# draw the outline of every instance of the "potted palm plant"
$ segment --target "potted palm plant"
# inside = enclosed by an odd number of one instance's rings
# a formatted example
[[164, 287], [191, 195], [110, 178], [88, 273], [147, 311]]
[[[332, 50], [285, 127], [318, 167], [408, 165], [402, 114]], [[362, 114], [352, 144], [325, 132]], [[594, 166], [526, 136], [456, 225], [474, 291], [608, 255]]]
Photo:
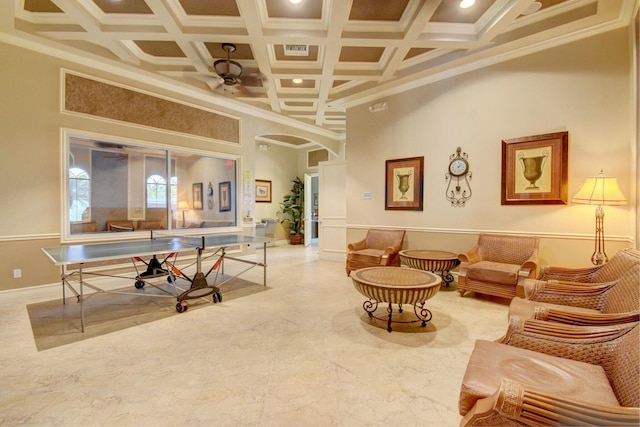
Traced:
[[289, 194], [283, 195], [283, 200], [280, 204], [281, 208], [280, 212], [283, 217], [281, 223], [289, 223], [290, 243], [293, 244], [298, 244], [302, 243], [304, 236], [304, 182], [297, 176], [292, 182], [292, 187]]

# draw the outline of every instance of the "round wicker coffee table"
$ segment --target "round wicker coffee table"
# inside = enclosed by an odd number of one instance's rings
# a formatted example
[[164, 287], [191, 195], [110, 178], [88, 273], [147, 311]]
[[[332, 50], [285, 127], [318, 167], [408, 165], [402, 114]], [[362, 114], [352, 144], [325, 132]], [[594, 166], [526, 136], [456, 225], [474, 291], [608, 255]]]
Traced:
[[400, 313], [403, 313], [402, 304], [413, 304], [417, 320], [397, 323], [407, 323], [422, 322], [422, 327], [425, 327], [427, 322], [431, 320], [433, 314], [425, 306], [425, 302], [436, 294], [440, 290], [441, 278], [434, 274], [426, 271], [399, 267], [371, 267], [353, 271], [351, 276], [354, 287], [363, 295], [370, 299], [363, 303], [363, 307], [370, 317], [376, 317], [372, 314], [377, 310], [379, 301], [388, 303], [387, 332], [393, 331], [391, 327], [393, 310], [392, 304], [398, 304]]
[[432, 250], [423, 250], [417, 249], [415, 250], [404, 250], [399, 252], [401, 263], [411, 268], [433, 272], [440, 271], [441, 277], [447, 287], [454, 279], [453, 275], [449, 271], [460, 264], [457, 254], [448, 251]]

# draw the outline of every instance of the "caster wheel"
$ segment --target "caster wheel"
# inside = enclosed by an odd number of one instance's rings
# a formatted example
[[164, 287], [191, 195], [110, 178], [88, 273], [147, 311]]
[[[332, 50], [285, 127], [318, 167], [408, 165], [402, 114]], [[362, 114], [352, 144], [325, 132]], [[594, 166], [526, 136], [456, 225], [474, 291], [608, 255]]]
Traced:
[[214, 304], [218, 302], [218, 299], [216, 294], [214, 293], [212, 297], [213, 301]]
[[373, 314], [372, 313], [368, 313], [369, 318], [372, 318], [373, 316]]
[[220, 292], [218, 292], [216, 293], [218, 301], [218, 302], [222, 302], [222, 296]]
[[188, 302], [186, 301], [181, 301], [176, 304], [176, 311], [179, 313], [186, 312], [188, 309]]
[[171, 284], [176, 282], [176, 276], [172, 275], [169, 275], [167, 278], [167, 282]]
[[422, 327], [426, 327], [426, 322], [424, 321], [422, 321], [421, 325]]
[[135, 285], [135, 287], [136, 289], [140, 289], [144, 288], [145, 284], [145, 282], [141, 280], [136, 280]]

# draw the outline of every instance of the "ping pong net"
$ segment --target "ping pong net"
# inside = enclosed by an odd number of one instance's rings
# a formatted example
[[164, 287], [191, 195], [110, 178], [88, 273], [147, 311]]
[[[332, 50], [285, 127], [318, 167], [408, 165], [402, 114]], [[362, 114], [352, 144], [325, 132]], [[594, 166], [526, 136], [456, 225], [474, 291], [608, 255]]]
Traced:
[[150, 239], [155, 241], [162, 240], [167, 240], [180, 245], [184, 248], [192, 248], [204, 250], [206, 245], [205, 244], [205, 235], [187, 234], [181, 234], [176, 232], [164, 231], [158, 231], [150, 230]]

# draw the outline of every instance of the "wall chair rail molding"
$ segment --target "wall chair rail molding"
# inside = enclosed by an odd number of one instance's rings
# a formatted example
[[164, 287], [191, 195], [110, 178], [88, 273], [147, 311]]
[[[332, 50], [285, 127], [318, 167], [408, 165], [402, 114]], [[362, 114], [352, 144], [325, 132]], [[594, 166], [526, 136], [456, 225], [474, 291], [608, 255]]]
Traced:
[[63, 112], [84, 114], [146, 127], [150, 127], [205, 138], [235, 145], [240, 145], [240, 119], [176, 101], [149, 94], [110, 82], [62, 70], [64, 89]]

